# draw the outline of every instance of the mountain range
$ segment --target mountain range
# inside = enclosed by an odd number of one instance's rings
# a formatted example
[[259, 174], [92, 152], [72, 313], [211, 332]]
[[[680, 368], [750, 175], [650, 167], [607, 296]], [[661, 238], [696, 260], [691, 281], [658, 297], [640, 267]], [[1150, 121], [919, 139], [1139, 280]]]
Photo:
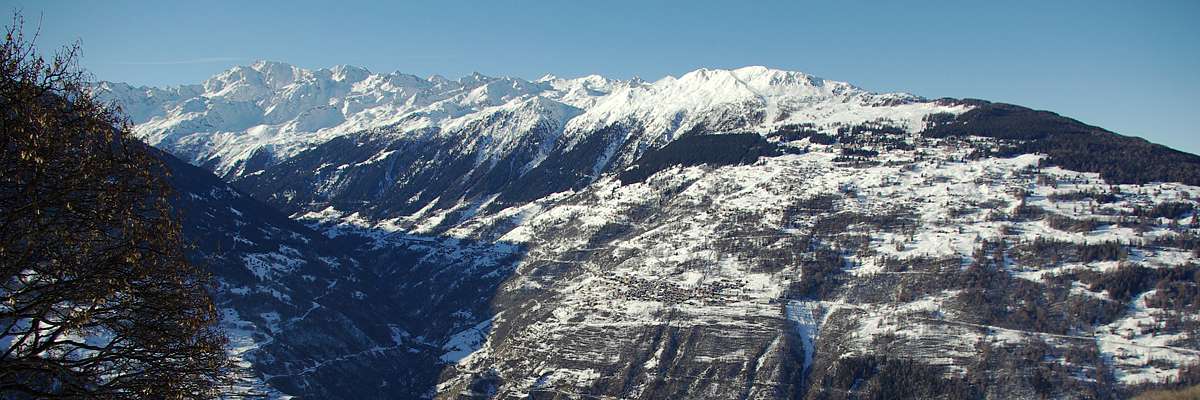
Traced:
[[122, 107], [140, 136], [167, 158], [194, 259], [212, 269], [224, 326], [244, 371], [236, 390], [251, 395], [310, 398], [1122, 398], [1148, 388], [1200, 383], [1200, 238], [1200, 157], [1040, 110], [973, 99], [927, 99], [904, 93], [874, 93], [843, 82], [762, 67], [696, 71], [655, 81], [544, 77], [533, 81], [472, 75], [457, 80], [370, 71], [350, 66], [311, 70], [264, 60], [220, 73], [200, 84], [157, 89], [102, 81], [92, 90]]

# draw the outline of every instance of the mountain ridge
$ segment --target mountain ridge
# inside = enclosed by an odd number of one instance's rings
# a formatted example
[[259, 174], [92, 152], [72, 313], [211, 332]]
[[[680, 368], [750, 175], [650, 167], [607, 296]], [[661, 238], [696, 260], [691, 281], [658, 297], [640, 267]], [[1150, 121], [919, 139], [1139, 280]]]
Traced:
[[[221, 72], [199, 85], [186, 85], [171, 89], [150, 88], [103, 82], [96, 87], [101, 97], [125, 104], [139, 135], [155, 146], [166, 147], [194, 164], [211, 166], [225, 177], [247, 174], [242, 164], [259, 150], [287, 157], [310, 145], [360, 130], [388, 127], [395, 131], [415, 131], [436, 127], [451, 131], [457, 120], [533, 96], [583, 111], [561, 127], [565, 135], [578, 142], [585, 133], [607, 126], [641, 120], [654, 134], [678, 132], [704, 120], [699, 114], [739, 112], [735, 108], [765, 106], [762, 124], [769, 126], [785, 123], [787, 118], [863, 121], [874, 117], [853, 115], [874, 105], [901, 105], [922, 100], [908, 94], [873, 94], [843, 82], [825, 80], [801, 73], [752, 66], [733, 70], [698, 69], [676, 78], [669, 76], [649, 84], [640, 80], [613, 80], [593, 75], [572, 79], [528, 81], [517, 78], [495, 78], [474, 74], [455, 81], [431, 81], [403, 73], [373, 74], [363, 68], [339, 66], [328, 69], [306, 70], [283, 63], [262, 61]], [[814, 108], [829, 103], [833, 108], [791, 117], [787, 112]], [[906, 115], [908, 126], [920, 124], [920, 115]], [[707, 99], [703, 103], [686, 99]]]

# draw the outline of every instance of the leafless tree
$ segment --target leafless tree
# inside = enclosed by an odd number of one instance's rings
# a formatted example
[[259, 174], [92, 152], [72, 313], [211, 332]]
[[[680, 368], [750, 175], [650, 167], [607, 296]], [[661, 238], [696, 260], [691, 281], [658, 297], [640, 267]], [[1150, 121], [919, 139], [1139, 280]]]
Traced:
[[117, 107], [100, 102], [89, 92], [87, 76], [77, 65], [78, 44], [66, 47], [50, 58], [43, 57], [23, 33], [23, 18], [15, 15], [0, 49], [0, 211], [0, 398], [209, 398], [217, 396], [230, 367], [223, 334], [216, 329], [218, 316], [208, 292], [209, 278], [185, 259], [179, 219], [170, 208], [165, 166], [146, 145], [130, 135], [130, 126]]

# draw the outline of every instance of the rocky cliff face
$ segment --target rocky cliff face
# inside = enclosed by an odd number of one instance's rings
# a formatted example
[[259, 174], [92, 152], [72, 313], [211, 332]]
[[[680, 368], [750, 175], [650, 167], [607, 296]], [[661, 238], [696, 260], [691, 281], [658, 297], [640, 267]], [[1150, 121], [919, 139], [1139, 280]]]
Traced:
[[1200, 307], [1196, 207], [1200, 158], [1051, 114], [994, 103], [874, 93], [799, 73], [752, 67], [730, 71], [702, 70], [656, 82], [544, 78], [538, 81], [472, 76], [457, 81], [392, 74], [378, 75], [350, 67], [308, 71], [276, 63], [257, 63], [221, 74], [200, 86], [161, 90], [105, 84], [99, 90], [131, 106], [139, 133], [158, 146], [224, 176], [181, 180], [181, 202], [191, 218], [198, 256], [212, 263], [239, 355], [250, 367], [245, 390], [322, 398], [576, 398], [1118, 398], [1147, 386], [1195, 378], [1200, 355], [1195, 314]]

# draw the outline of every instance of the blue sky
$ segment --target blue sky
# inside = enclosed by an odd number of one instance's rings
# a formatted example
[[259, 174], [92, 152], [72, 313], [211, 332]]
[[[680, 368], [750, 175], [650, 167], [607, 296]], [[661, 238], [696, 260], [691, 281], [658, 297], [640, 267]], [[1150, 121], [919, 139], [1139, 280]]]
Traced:
[[701, 67], [722, 68], [757, 65], [800, 71], [878, 91], [905, 91], [927, 97], [975, 97], [1050, 110], [1124, 134], [1139, 136], [1193, 153], [1200, 153], [1200, 75], [1200, 1], [1018, 1], [986, 2], [898, 1], [760, 2], [752, 5], [729, 1], [482, 2], [224, 1], [108, 1], [0, 0], [6, 9], [21, 9], [29, 26], [41, 25], [40, 45], [47, 49], [79, 38], [83, 44], [83, 64], [100, 79], [152, 85], [194, 83], [231, 66], [266, 58], [313, 68], [352, 63], [376, 71], [398, 70], [419, 75], [440, 74], [453, 78], [474, 72], [532, 78], [548, 73], [569, 77], [595, 73], [616, 78], [639, 76], [649, 81]]

